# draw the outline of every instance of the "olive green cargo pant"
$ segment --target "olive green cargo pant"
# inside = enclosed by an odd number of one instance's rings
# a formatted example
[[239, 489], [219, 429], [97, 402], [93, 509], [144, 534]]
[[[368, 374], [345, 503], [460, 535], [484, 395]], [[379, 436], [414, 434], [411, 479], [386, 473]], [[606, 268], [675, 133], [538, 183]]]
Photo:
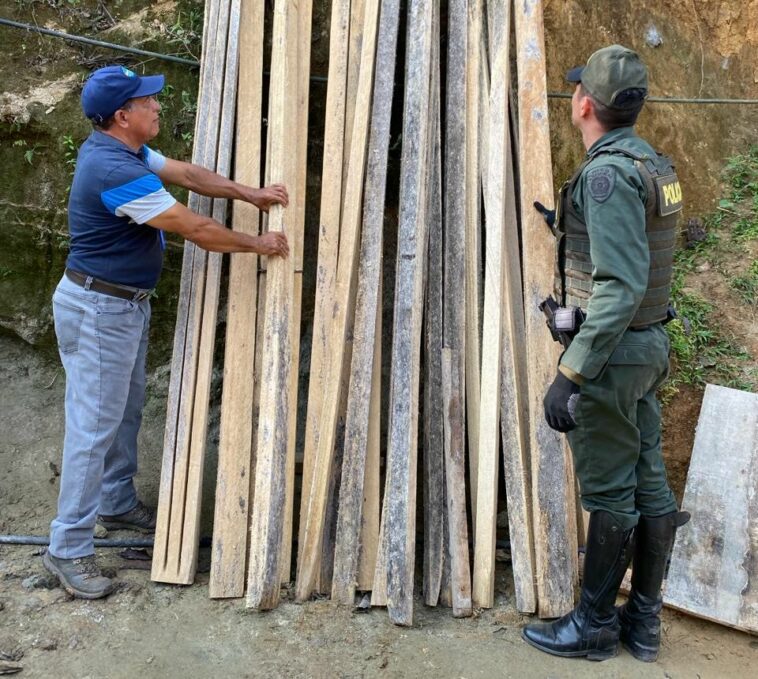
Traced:
[[668, 485], [661, 449], [661, 409], [655, 392], [668, 376], [669, 338], [660, 323], [645, 330], [625, 332], [606, 365], [595, 379], [583, 382], [575, 417], [578, 426], [568, 434], [584, 508], [589, 512], [603, 510], [612, 513], [626, 529], [635, 526], [640, 515], [655, 517], [677, 510], [675, 499]]

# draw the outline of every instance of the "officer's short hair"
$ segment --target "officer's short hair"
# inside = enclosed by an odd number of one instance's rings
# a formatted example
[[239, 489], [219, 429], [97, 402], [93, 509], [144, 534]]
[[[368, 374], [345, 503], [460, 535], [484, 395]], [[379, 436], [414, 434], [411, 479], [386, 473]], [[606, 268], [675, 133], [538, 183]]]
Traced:
[[579, 83], [581, 96], [589, 97], [592, 101], [596, 117], [606, 131], [624, 127], [629, 127], [635, 124], [645, 102], [645, 92], [641, 90], [625, 90], [618, 95], [619, 100], [627, 100], [623, 103], [629, 102], [626, 108], [611, 108], [600, 102], [588, 92], [583, 85]]

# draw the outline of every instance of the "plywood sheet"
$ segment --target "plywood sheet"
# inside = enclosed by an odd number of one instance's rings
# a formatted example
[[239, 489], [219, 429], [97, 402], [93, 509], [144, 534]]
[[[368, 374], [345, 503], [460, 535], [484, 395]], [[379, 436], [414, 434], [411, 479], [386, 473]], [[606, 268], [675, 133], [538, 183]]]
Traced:
[[664, 596], [666, 604], [701, 617], [751, 632], [758, 632], [758, 394], [708, 384], [706, 389], [696, 433], [682, 509], [692, 513], [691, 521], [678, 531]]

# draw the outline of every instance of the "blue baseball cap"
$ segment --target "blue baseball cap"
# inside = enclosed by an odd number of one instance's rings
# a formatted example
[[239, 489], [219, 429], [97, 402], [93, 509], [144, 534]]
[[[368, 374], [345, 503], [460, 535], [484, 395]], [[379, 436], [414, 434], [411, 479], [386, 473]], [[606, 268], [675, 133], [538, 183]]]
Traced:
[[82, 109], [86, 117], [98, 124], [104, 122], [126, 103], [129, 99], [157, 94], [163, 89], [165, 80], [164, 75], [140, 76], [123, 66], [115, 65], [101, 68], [93, 72], [84, 85], [81, 96]]

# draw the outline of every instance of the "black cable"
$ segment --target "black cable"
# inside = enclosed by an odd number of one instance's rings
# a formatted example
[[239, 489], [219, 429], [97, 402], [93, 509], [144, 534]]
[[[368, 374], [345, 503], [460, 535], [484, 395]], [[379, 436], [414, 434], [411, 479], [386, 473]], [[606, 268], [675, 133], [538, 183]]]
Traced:
[[133, 48], [75, 35], [56, 30], [43, 28], [36, 26], [6, 19], [0, 17], [0, 25], [4, 25], [64, 39], [65, 40], [87, 44], [150, 57], [196, 67], [199, 66], [199, 62], [194, 60]]
[[[702, 98], [692, 98], [664, 97], [650, 96], [645, 100], [648, 102], [678, 104], [743, 104], [754, 105], [758, 104], [758, 99], [734, 99], [716, 98], [712, 99]], [[571, 99], [573, 95], [568, 93], [547, 93], [548, 98]]]
[[[95, 538], [94, 543], [95, 547], [106, 548], [151, 548], [155, 545], [153, 537], [144, 537], [142, 538]], [[0, 535], [0, 544], [19, 545], [28, 545], [45, 546], [49, 545], [49, 536], [15, 535]], [[211, 545], [211, 538], [205, 537], [200, 539], [200, 547], [207, 547]]]
[[[199, 61], [139, 49], [84, 37], [14, 21], [8, 19], [0, 18], [0, 24], [67, 40], [139, 55], [147, 56], [158, 59], [195, 67], [200, 65]], [[327, 82], [327, 77], [311, 75], [309, 79], [313, 82]], [[265, 71], [264, 75], [268, 76], [271, 74]]]

